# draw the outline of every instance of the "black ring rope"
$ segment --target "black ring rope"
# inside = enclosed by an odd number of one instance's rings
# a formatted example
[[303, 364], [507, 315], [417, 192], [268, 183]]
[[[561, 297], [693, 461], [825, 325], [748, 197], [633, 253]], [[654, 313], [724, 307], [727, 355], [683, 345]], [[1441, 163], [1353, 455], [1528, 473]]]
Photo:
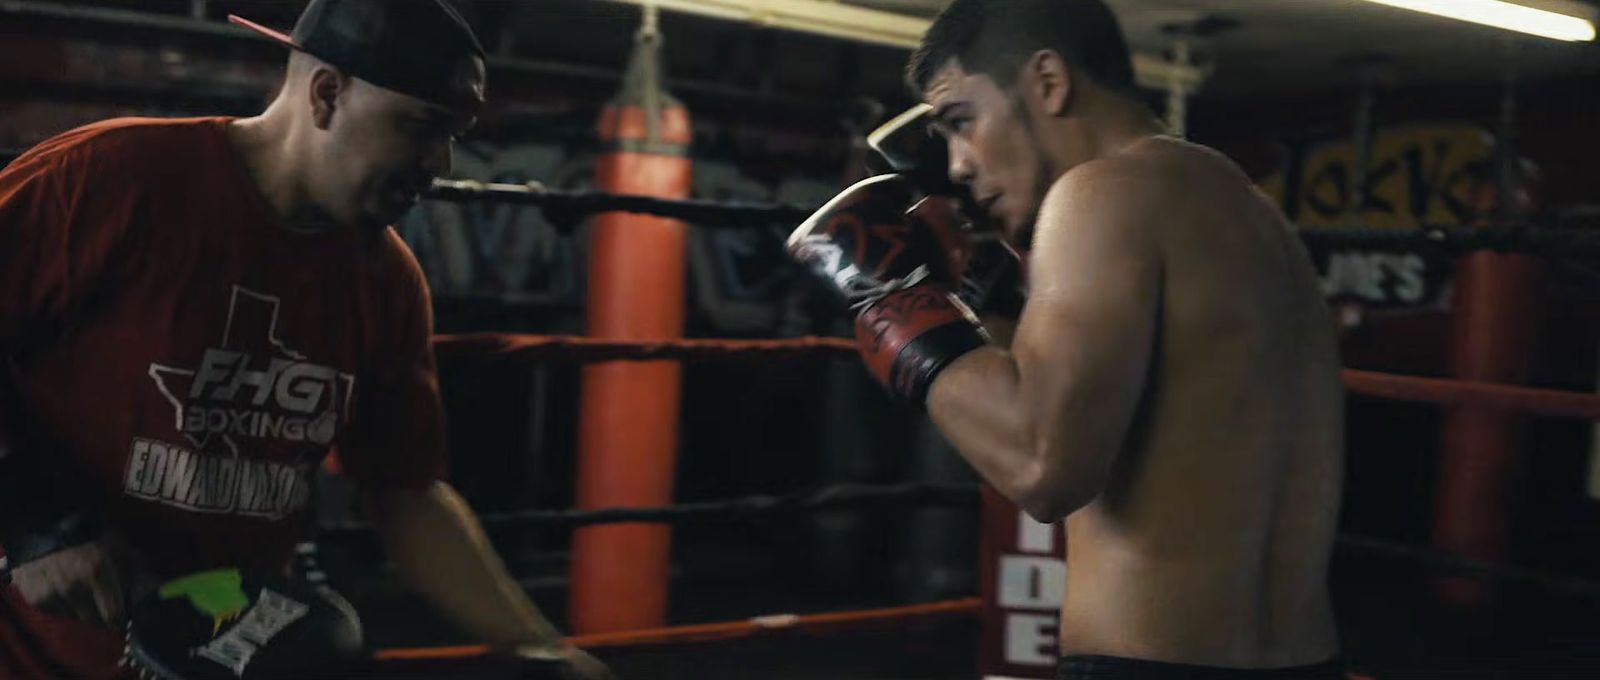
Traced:
[[[692, 223], [701, 228], [732, 229], [795, 225], [807, 218], [815, 209], [791, 204], [695, 199], [674, 199], [583, 190], [552, 189], [536, 182], [525, 184], [490, 183], [457, 179], [435, 181], [427, 196], [431, 199], [458, 203], [492, 201], [541, 207], [553, 225], [565, 231], [574, 230], [583, 219], [598, 213], [619, 211], [664, 217]], [[1483, 228], [1435, 226], [1422, 228], [1304, 227], [1296, 230], [1309, 245], [1321, 248], [1354, 248], [1433, 252], [1449, 255], [1459, 255], [1482, 250], [1533, 254], [1551, 258], [1600, 259], [1600, 230], [1586, 229], [1551, 230], [1524, 223]], [[0, 153], [0, 161], [9, 162], [15, 155]]]
[[[777, 515], [873, 506], [973, 507], [977, 503], [979, 486], [968, 484], [950, 484], [912, 482], [882, 485], [848, 484], [780, 496], [760, 495], [723, 501], [701, 502], [654, 508], [616, 508], [592, 510], [534, 510], [480, 514], [480, 520], [486, 528], [500, 530], [529, 525], [571, 528], [618, 523], [680, 524], [706, 521], [743, 522]], [[1336, 543], [1342, 549], [1376, 556], [1419, 563], [1440, 573], [1536, 587], [1547, 591], [1600, 600], [1600, 581], [1542, 570], [1491, 564], [1433, 549], [1372, 537], [1340, 534]], [[365, 524], [348, 522], [323, 525], [317, 530], [317, 539], [340, 538], [364, 534], [371, 529]]]
[[[568, 528], [617, 523], [644, 523], [677, 524], [692, 521], [746, 521], [773, 515], [840, 508], [882, 505], [971, 506], [977, 499], [975, 486], [964, 484], [903, 483], [883, 485], [846, 484], [781, 496], [759, 495], [724, 501], [696, 502], [660, 508], [613, 508], [590, 510], [533, 510], [481, 513], [478, 520], [488, 529], [506, 529], [528, 524]], [[369, 527], [360, 523], [324, 524], [317, 529], [318, 537], [335, 537], [365, 532]]]
[[[692, 199], [674, 199], [583, 190], [552, 189], [539, 184], [499, 184], [465, 180], [437, 180], [428, 197], [451, 202], [493, 201], [541, 207], [559, 229], [574, 229], [583, 218], [599, 213], [617, 211], [680, 219], [702, 228], [721, 229], [761, 228], [777, 225], [797, 225], [811, 214], [814, 209], [790, 204]], [[1524, 223], [1480, 228], [1435, 226], [1422, 228], [1302, 227], [1296, 231], [1310, 246], [1321, 248], [1355, 248], [1434, 252], [1453, 256], [1486, 249], [1506, 253], [1525, 253], [1557, 258], [1600, 258], [1600, 230], [1584, 229], [1550, 230]]]
[[797, 225], [814, 211], [802, 206], [754, 202], [693, 199], [670, 199], [639, 195], [617, 194], [586, 190], [550, 189], [538, 183], [520, 184], [483, 183], [471, 180], [436, 180], [428, 198], [454, 202], [493, 201], [541, 207], [557, 227], [575, 228], [578, 221], [597, 213], [619, 211], [683, 220], [704, 228], [743, 228], [781, 224]]
[[1346, 534], [1341, 534], [1336, 542], [1342, 548], [1394, 559], [1417, 562], [1436, 570], [1459, 576], [1474, 577], [1517, 585], [1531, 586], [1549, 591], [1583, 597], [1600, 599], [1600, 582], [1550, 571], [1513, 566], [1491, 564], [1444, 552], [1398, 542]]

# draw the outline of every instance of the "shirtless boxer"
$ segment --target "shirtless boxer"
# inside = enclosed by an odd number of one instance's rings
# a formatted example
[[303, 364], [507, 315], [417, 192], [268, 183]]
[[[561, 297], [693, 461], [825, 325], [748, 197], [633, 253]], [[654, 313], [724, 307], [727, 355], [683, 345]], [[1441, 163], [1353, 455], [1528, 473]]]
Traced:
[[449, 172], [452, 139], [472, 125], [485, 95], [484, 53], [465, 21], [441, 0], [312, 0], [291, 37], [254, 27], [293, 47], [282, 91], [263, 114], [250, 118], [118, 119], [73, 130], [43, 143], [0, 171], [0, 397], [0, 543], [12, 582], [0, 589], [0, 678], [115, 677], [130, 605], [161, 582], [220, 566], [282, 574], [303, 531], [312, 475], [333, 446], [345, 472], [363, 491], [373, 523], [404, 581], [469, 633], [567, 678], [602, 678], [609, 674], [594, 658], [566, 645], [497, 558], [470, 509], [443, 479], [444, 437], [431, 340], [432, 311], [423, 272], [389, 224], [404, 216], [434, 176]]
[[830, 203], [795, 233], [790, 252], [837, 283], [858, 313], [857, 336], [870, 369], [899, 396], [925, 405], [934, 423], [989, 483], [1042, 523], [1066, 519], [1067, 579], [1060, 626], [1060, 678], [1336, 678], [1339, 646], [1326, 579], [1341, 490], [1343, 398], [1331, 321], [1309, 258], [1284, 217], [1229, 160], [1209, 149], [1167, 136], [1135, 91], [1130, 55], [1113, 15], [1099, 0], [956, 0], [932, 23], [907, 72], [947, 141], [949, 178], [964, 185], [1017, 249], [1028, 254], [1028, 297], [1010, 345], [988, 344], [974, 317], [951, 293], [939, 262], [905, 262], [930, 226], [917, 212], [897, 218], [879, 202], [903, 203], [905, 190], [892, 180], [861, 183]]

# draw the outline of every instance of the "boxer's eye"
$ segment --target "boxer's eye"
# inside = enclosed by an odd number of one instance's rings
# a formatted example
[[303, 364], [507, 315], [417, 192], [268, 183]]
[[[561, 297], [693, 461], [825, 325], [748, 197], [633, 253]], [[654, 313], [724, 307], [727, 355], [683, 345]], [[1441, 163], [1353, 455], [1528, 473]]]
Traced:
[[948, 137], [964, 135], [970, 127], [971, 117], [964, 115], [947, 115], [932, 125], [944, 137]]
[[933, 132], [942, 137], [947, 138], [964, 134], [969, 126], [971, 118], [962, 116], [950, 116], [930, 124], [929, 127]]

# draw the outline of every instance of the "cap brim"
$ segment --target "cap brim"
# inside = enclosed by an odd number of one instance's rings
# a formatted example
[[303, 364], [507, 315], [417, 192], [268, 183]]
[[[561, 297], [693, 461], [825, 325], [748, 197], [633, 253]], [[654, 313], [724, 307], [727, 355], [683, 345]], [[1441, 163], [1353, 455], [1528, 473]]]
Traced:
[[236, 15], [229, 14], [227, 18], [232, 23], [251, 30], [264, 36], [289, 48], [303, 51], [304, 47], [295, 41], [291, 36], [280, 31], [275, 30]]

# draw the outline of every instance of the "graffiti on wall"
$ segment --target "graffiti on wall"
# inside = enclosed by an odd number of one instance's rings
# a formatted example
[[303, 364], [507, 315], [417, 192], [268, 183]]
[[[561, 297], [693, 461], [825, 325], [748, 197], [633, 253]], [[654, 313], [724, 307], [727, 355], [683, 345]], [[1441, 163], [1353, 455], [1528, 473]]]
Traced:
[[[694, 231], [690, 243], [690, 272], [695, 303], [716, 328], [731, 332], [770, 328], [775, 325], [785, 303], [783, 293], [795, 270], [789, 267], [782, 245], [792, 225], [760, 225], [749, 228]], [[766, 201], [797, 205], [821, 205], [841, 189], [837, 179], [829, 180], [789, 175], [773, 185], [747, 177], [735, 165], [719, 162], [696, 164], [693, 189], [697, 197], [713, 200]]]
[[1333, 141], [1312, 146], [1299, 155], [1296, 183], [1287, 185], [1282, 172], [1263, 180], [1263, 188], [1277, 199], [1294, 221], [1304, 226], [1334, 226], [1355, 225], [1380, 228], [1408, 228], [1466, 224], [1476, 216], [1474, 198], [1486, 182], [1492, 182], [1493, 137], [1477, 127], [1462, 123], [1444, 123], [1428, 125], [1398, 126], [1381, 130], [1374, 138], [1364, 191], [1357, 209], [1351, 210], [1355, 197], [1353, 168], [1357, 154], [1352, 140]]
[[[539, 207], [485, 202], [460, 204], [428, 200], [398, 225], [402, 236], [417, 253], [437, 297], [489, 297], [520, 303], [581, 304], [584, 276], [583, 230], [566, 229], [550, 221]], [[753, 225], [749, 228], [691, 229], [687, 256], [690, 275], [691, 304], [719, 329], [729, 332], [769, 328], [777, 316], [784, 286], [792, 272], [785, 264], [781, 243], [788, 230], [784, 225]], [[558, 189], [591, 188], [594, 164], [591, 152], [544, 141], [500, 147], [468, 146], [457, 150], [454, 175], [494, 182], [522, 183], [533, 180]], [[838, 180], [790, 174], [773, 183], [751, 178], [732, 162], [697, 159], [691, 187], [695, 198], [819, 205], [839, 190]]]
[[[427, 200], [398, 225], [401, 235], [417, 254], [437, 297], [486, 297], [529, 302], [560, 303], [576, 301], [582, 286], [575, 234], [558, 228], [539, 207], [495, 202], [454, 203]], [[588, 185], [592, 177], [592, 160], [551, 143], [500, 147], [461, 146], [456, 154], [454, 175], [494, 182], [523, 183], [534, 180], [555, 188], [577, 189]]]
[[[1364, 190], [1357, 197], [1353, 169], [1358, 155], [1352, 140], [1331, 141], [1305, 148], [1292, 161], [1295, 167], [1262, 180], [1263, 191], [1277, 199], [1293, 221], [1304, 227], [1352, 227], [1386, 229], [1463, 226], [1480, 221], [1493, 202], [1495, 138], [1477, 127], [1463, 123], [1424, 124], [1383, 129], [1374, 137]], [[1329, 298], [1380, 307], [1410, 307], [1439, 303], [1453, 269], [1450, 259], [1413, 253], [1347, 248], [1312, 251]]]

